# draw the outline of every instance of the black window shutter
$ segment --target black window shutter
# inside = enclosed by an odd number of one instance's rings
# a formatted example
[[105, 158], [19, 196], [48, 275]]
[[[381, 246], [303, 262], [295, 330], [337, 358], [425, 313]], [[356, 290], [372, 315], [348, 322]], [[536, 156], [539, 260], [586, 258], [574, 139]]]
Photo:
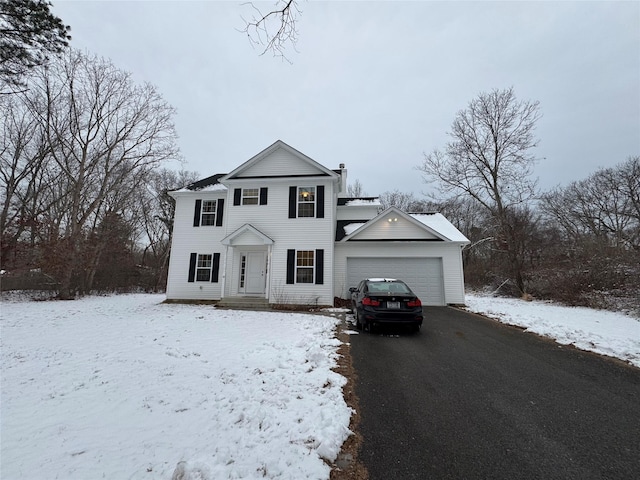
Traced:
[[324, 266], [324, 249], [316, 249], [315, 260], [315, 284], [323, 284]]
[[259, 204], [261, 205], [265, 205], [267, 204], [267, 200], [268, 188], [266, 187], [262, 187], [261, 189], [260, 187], [259, 200]]
[[295, 249], [287, 249], [287, 263], [286, 284], [295, 284]]
[[218, 282], [219, 276], [220, 257], [220, 253], [214, 253], [213, 255], [212, 272], [212, 277], [211, 282], [216, 283]]
[[295, 186], [290, 186], [289, 191], [289, 218], [296, 218], [297, 202], [297, 187]]
[[222, 226], [223, 222], [224, 206], [224, 199], [219, 199], [218, 201], [217, 199], [216, 218], [216, 226]]
[[191, 253], [190, 256], [189, 270], [188, 277], [188, 282], [194, 282], [195, 278], [196, 266], [197, 257], [197, 253]]
[[195, 206], [194, 215], [193, 226], [196, 227], [200, 226], [200, 222], [201, 210], [202, 200], [199, 199], [195, 201]]
[[318, 185], [317, 188], [316, 210], [317, 214], [316, 217], [319, 218], [324, 218], [324, 209], [325, 187], [322, 185]]
[[240, 205], [241, 201], [241, 196], [242, 192], [240, 188], [236, 188], [235, 190], [234, 188], [234, 206], [236, 206]]

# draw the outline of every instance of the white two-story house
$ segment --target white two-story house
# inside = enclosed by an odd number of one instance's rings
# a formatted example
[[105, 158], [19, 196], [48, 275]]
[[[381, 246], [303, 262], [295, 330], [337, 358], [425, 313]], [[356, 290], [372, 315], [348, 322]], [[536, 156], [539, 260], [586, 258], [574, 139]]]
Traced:
[[379, 213], [380, 205], [376, 198], [347, 198], [346, 193], [346, 170], [342, 164], [337, 170], [328, 169], [280, 140], [228, 173], [213, 175], [169, 194], [177, 200], [167, 288], [167, 300], [219, 300], [230, 297], [260, 297], [273, 304], [334, 305], [334, 297], [349, 298], [348, 289], [366, 277], [400, 277], [413, 288], [426, 305], [464, 304], [462, 249], [469, 241], [440, 214], [407, 214], [393, 207]]

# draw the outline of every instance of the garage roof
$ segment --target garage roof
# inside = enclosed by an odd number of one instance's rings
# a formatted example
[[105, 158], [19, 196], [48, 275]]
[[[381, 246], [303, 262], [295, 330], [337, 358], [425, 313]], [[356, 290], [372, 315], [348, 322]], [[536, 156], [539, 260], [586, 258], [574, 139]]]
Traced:
[[449, 240], [456, 242], [470, 243], [470, 241], [452, 224], [440, 213], [422, 213], [418, 214], [408, 214], [413, 218], [441, 234]]
[[[434, 236], [438, 239], [443, 241], [458, 242], [466, 244], [470, 243], [468, 239], [452, 224], [440, 213], [414, 214], [408, 214], [394, 207], [390, 207], [369, 221], [358, 220], [338, 221], [336, 231], [336, 241], [346, 242], [353, 239], [372, 226], [390, 215], [400, 216]], [[387, 240], [394, 240], [394, 238], [390, 238]]]

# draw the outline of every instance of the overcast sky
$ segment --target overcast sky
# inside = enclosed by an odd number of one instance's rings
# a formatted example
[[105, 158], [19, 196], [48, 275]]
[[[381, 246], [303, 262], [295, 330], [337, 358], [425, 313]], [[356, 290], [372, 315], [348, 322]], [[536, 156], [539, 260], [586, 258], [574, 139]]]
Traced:
[[[111, 59], [117, 67], [133, 73], [136, 81], [154, 83], [167, 101], [177, 109], [176, 124], [185, 167], [205, 177], [217, 173], [226, 173], [279, 139], [331, 169], [345, 162], [350, 184], [358, 178], [369, 196], [396, 189], [417, 194], [433, 191], [416, 170], [425, 153], [445, 146], [454, 116], [481, 92], [513, 87], [519, 100], [539, 100], [543, 116], [536, 131], [540, 143], [535, 152], [541, 159], [535, 171], [543, 189], [581, 179], [603, 166], [613, 166], [640, 153], [640, 2], [444, 2], [300, 1], [299, 39], [296, 50], [287, 49], [289, 63], [253, 48], [243, 33], [243, 17], [251, 17], [251, 7], [238, 2], [206, 1], [82, 1], [54, 0], [53, 12], [72, 28], [72, 46]], [[255, 2], [266, 11], [274, 2]]]

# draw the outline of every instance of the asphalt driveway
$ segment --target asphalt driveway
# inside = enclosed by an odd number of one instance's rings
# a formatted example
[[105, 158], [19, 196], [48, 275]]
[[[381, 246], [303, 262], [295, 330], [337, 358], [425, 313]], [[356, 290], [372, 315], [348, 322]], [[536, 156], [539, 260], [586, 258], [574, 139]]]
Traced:
[[616, 361], [568, 347], [469, 313], [446, 307], [425, 307], [425, 324], [420, 334], [392, 330], [377, 334], [362, 333], [351, 337], [351, 353], [358, 378], [356, 386], [361, 415], [360, 431], [364, 438], [359, 457], [369, 471], [370, 479], [640, 479], [640, 370]]

